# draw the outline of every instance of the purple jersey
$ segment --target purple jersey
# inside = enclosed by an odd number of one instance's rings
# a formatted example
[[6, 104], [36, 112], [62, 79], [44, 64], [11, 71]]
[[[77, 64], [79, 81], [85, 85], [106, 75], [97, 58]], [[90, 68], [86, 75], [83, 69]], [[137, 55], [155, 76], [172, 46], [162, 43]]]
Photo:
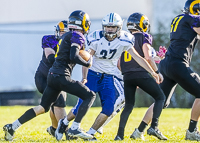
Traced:
[[[55, 36], [56, 35], [45, 35], [44, 37], [43, 35], [42, 42], [42, 47], [43, 49], [48, 48], [52, 48], [56, 53], [57, 49], [57, 45], [58, 41]], [[39, 71], [43, 73], [45, 77], [47, 76], [48, 72], [52, 65], [52, 64], [49, 63], [48, 60], [45, 55], [44, 50], [43, 51], [42, 60], [41, 60], [38, 68], [37, 71]]]
[[53, 49], [58, 48], [56, 46], [58, 42], [58, 41], [55, 36], [56, 35], [46, 35], [48, 36], [43, 36], [42, 41], [42, 48], [48, 48], [48, 47]]
[[[120, 64], [122, 73], [123, 74], [131, 72], [137, 72], [142, 74], [138, 75], [138, 77], [140, 77], [145, 75], [147, 74], [143, 74], [145, 73], [143, 72], [148, 73], [145, 69], [138, 64], [133, 58], [129, 58], [129, 56], [127, 52], [123, 52], [121, 56]], [[151, 45], [152, 45], [152, 36], [150, 34], [142, 32], [138, 32], [140, 33], [136, 33], [132, 34], [135, 36], [135, 46], [134, 46], [136, 51], [138, 52], [141, 57], [144, 57], [143, 49], [142, 48], [145, 43], [147, 43]]]

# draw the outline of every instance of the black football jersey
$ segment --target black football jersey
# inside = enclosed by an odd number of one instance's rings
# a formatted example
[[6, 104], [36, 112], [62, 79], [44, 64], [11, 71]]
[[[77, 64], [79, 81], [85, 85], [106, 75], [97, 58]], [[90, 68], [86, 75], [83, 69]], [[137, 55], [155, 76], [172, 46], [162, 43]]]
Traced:
[[[120, 63], [121, 69], [123, 76], [125, 73], [134, 72], [142, 72], [140, 71], [146, 72], [146, 70], [137, 63], [131, 56], [127, 51], [126, 51], [122, 53]], [[140, 56], [144, 57], [144, 54], [142, 48], [143, 44], [147, 43], [151, 45], [152, 45], [152, 36], [149, 34], [143, 32], [139, 32], [139, 33], [132, 34], [135, 36], [135, 46], [134, 46], [136, 51], [138, 52]]]
[[55, 56], [55, 61], [53, 65], [50, 69], [49, 71], [53, 73], [57, 73], [58, 74], [71, 76], [71, 73], [76, 63], [72, 62], [70, 59], [70, 54], [71, 44], [74, 43], [75, 43], [81, 46], [81, 49], [84, 48], [85, 44], [85, 38], [83, 34], [79, 32], [75, 31], [69, 31], [63, 35], [59, 41], [58, 46], [57, 52]]
[[171, 23], [170, 38], [170, 45], [166, 54], [167, 55], [171, 55], [169, 56], [175, 57], [182, 60], [188, 64], [192, 61], [191, 60], [193, 54], [194, 48], [198, 40], [197, 35], [197, 34], [193, 29], [193, 27], [200, 27], [200, 16], [196, 16], [187, 14], [180, 14], [173, 19]]

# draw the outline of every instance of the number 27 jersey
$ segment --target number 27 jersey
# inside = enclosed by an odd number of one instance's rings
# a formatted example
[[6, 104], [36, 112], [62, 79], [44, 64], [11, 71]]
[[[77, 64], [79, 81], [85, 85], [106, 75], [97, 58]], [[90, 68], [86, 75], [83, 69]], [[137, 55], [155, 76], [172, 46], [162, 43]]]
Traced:
[[127, 32], [122, 30], [120, 36], [112, 41], [107, 41], [103, 35], [103, 31], [101, 30], [96, 30], [88, 35], [87, 38], [88, 48], [94, 50], [95, 52], [95, 54], [93, 56], [93, 64], [91, 68], [90, 69], [96, 72], [104, 73], [109, 74], [115, 75], [115, 71], [117, 67], [117, 62], [123, 51], [128, 50], [134, 46], [134, 36], [131, 34]]

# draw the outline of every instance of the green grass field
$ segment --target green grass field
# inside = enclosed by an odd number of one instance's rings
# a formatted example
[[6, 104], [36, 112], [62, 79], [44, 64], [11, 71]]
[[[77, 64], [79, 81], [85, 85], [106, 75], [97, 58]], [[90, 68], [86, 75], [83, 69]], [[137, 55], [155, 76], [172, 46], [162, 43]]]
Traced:
[[[192, 142], [184, 140], [185, 136], [185, 132], [188, 127], [188, 125], [190, 118], [190, 109], [164, 109], [160, 118], [159, 128], [162, 132], [162, 133], [168, 137], [168, 141], [161, 141], [154, 137], [148, 136], [145, 131], [145, 136], [146, 142], [152, 143], [155, 142]], [[57, 142], [55, 138], [51, 137], [46, 131], [46, 128], [51, 125], [49, 114], [50, 113], [46, 113], [35, 118], [29, 122], [26, 123], [16, 131], [14, 141], [12, 141], [17, 143], [20, 142], [26, 143], [29, 142]], [[113, 140], [117, 132], [120, 114], [117, 115], [109, 124], [104, 127], [104, 133], [101, 135], [96, 132], [96, 136], [99, 142], [105, 142], [103, 143], [112, 142], [116, 142], [114, 143], [121, 142], [143, 142], [140, 140], [133, 140], [129, 138], [134, 130], [139, 124], [144, 115], [147, 108], [135, 108], [129, 118], [125, 131], [125, 139], [122, 141], [115, 141]], [[3, 126], [8, 123], [12, 123], [14, 121], [26, 111], [31, 106], [5, 106], [0, 108], [0, 142], [6, 142], [4, 139], [4, 133], [2, 129]], [[92, 107], [88, 112], [84, 118], [80, 127], [87, 131], [90, 128], [99, 112], [100, 112], [101, 108], [97, 107]], [[80, 139], [73, 141], [66, 141], [63, 136], [63, 140], [59, 142], [87, 142]], [[67, 106], [66, 110], [68, 113], [71, 108]]]

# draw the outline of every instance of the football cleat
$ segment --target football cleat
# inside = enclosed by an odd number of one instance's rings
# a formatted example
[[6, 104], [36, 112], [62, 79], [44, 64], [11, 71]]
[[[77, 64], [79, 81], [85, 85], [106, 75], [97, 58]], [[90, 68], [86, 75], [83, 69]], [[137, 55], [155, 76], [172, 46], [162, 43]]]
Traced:
[[8, 124], [3, 127], [3, 131], [5, 132], [5, 137], [4, 137], [6, 141], [12, 141], [14, 137], [14, 132], [15, 132], [12, 128], [12, 124]]
[[78, 137], [84, 139], [92, 139], [93, 137], [93, 136], [87, 133], [86, 133], [79, 128], [78, 128], [74, 130], [72, 130], [71, 127], [68, 131], [68, 136], [73, 137]]
[[78, 138], [77, 137], [73, 137], [68, 135], [68, 131], [69, 130], [65, 131], [66, 140], [77, 140]]
[[121, 138], [118, 134], [114, 139], [115, 141], [119, 140], [123, 140], [123, 138]]
[[200, 134], [197, 130], [197, 128], [194, 128], [196, 129], [192, 132], [191, 133], [188, 129], [186, 132], [186, 135], [185, 140], [193, 140], [200, 141]]
[[54, 130], [52, 126], [51, 126], [47, 128], [47, 132], [54, 137], [55, 137], [55, 128]]
[[152, 135], [156, 137], [161, 140], [167, 140], [167, 137], [166, 137], [160, 132], [158, 128], [154, 129], [151, 127], [147, 130], [147, 134], [150, 135]]
[[130, 138], [135, 139], [141, 139], [145, 141], [144, 134], [145, 133], [141, 132], [136, 128], [135, 130], [130, 137]]
[[86, 141], [97, 141], [96, 137], [92, 134], [90, 134], [94, 137], [91, 139], [83, 139]]
[[58, 141], [62, 139], [63, 135], [63, 134], [66, 130], [68, 126], [67, 124], [66, 126], [63, 122], [64, 119], [60, 119], [58, 123], [58, 126], [55, 132], [55, 136]]
[[100, 134], [103, 134], [103, 127], [101, 127], [96, 131]]

